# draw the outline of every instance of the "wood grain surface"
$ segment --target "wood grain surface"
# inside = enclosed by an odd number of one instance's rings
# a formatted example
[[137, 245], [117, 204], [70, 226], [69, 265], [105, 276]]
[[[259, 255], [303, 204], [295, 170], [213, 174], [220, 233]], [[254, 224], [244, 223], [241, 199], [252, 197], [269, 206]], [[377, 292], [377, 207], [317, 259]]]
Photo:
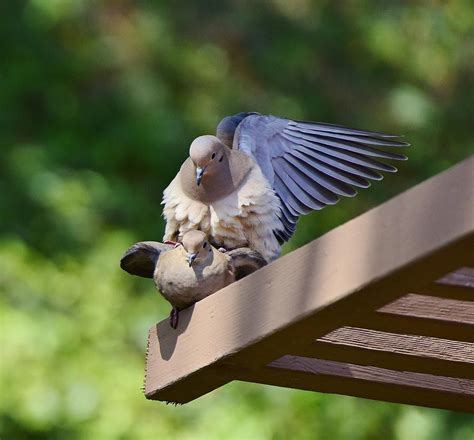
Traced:
[[[468, 289], [459, 296], [438, 292], [429, 296], [427, 288], [436, 284], [447, 275], [461, 268], [474, 268], [474, 158], [470, 158], [321, 237], [181, 312], [178, 330], [172, 330], [166, 320], [150, 328], [145, 391], [147, 398], [185, 403], [235, 379], [330, 392], [470, 411], [463, 388], [472, 389], [467, 374], [462, 377], [461, 366], [472, 361], [471, 345], [464, 344], [454, 359], [440, 353], [442, 342], [407, 339], [404, 346], [397, 335], [388, 335], [385, 343], [398, 343], [398, 351], [381, 350], [382, 340], [373, 340], [373, 348], [362, 348], [360, 339], [350, 347], [347, 341], [342, 350], [363, 350], [379, 354], [372, 362], [388, 366], [380, 355], [390, 354], [394, 368], [371, 367], [394, 371], [392, 375], [379, 372], [377, 381], [363, 377], [370, 365], [361, 365], [356, 377], [325, 375], [331, 379], [325, 382], [313, 378], [319, 375], [288, 368], [268, 368], [268, 364], [291, 353], [310, 359], [315, 355], [315, 344], [344, 345], [339, 342], [324, 340], [325, 335], [344, 327], [356, 327], [393, 333], [453, 339], [445, 346], [454, 353], [457, 341], [471, 343], [474, 319]], [[403, 368], [415, 358], [420, 366], [413, 374], [423, 374], [430, 355], [441, 370], [460, 375], [436, 385], [436, 375], [423, 381], [402, 380]], [[463, 272], [458, 287], [470, 289]], [[461, 396], [455, 405], [454, 394]], [[450, 362], [452, 370], [443, 370]]]

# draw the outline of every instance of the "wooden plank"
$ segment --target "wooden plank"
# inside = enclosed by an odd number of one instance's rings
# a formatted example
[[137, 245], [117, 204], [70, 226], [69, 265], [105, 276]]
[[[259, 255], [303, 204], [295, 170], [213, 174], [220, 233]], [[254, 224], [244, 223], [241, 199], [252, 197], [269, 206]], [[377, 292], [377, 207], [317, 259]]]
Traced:
[[268, 367], [278, 368], [291, 371], [289, 373], [296, 371], [321, 375], [325, 375], [356, 379], [363, 381], [374, 382], [425, 389], [436, 390], [461, 395], [469, 395], [474, 396], [474, 380], [466, 379], [462, 379], [410, 372], [404, 372], [383, 368], [316, 359], [312, 358], [297, 356], [286, 355], [270, 363]]
[[415, 294], [408, 294], [380, 308], [378, 312], [383, 313], [432, 319], [470, 325], [474, 325], [474, 302], [470, 301], [455, 300]]
[[[208, 310], [209, 314], [201, 321], [193, 321], [195, 308], [204, 304], [205, 300], [180, 314], [180, 326], [176, 332], [170, 328], [167, 319], [158, 325], [158, 331], [154, 334], [150, 331], [150, 349], [147, 361], [147, 379], [145, 385], [145, 391], [147, 398], [184, 403], [210, 391], [235, 377], [231, 374], [225, 379], [207, 371], [211, 365], [222, 368], [221, 374], [226, 374], [229, 366], [254, 364], [268, 362], [285, 354], [286, 347], [301, 347], [308, 342], [301, 335], [318, 337], [342, 325], [357, 310], [364, 310], [372, 302], [371, 309], [383, 300], [398, 295], [398, 287], [408, 280], [424, 280], [417, 278], [417, 273], [433, 269], [444, 270], [446, 258], [455, 263], [465, 245], [457, 243], [441, 253], [434, 254], [420, 262], [365, 288], [364, 295], [354, 296], [342, 303], [328, 304], [326, 308], [320, 310], [316, 318], [309, 316], [277, 333], [276, 332], [259, 341], [255, 341], [244, 349], [237, 349], [227, 355], [216, 356], [216, 351], [230, 348], [219, 344], [220, 329], [226, 337], [234, 336], [234, 345], [240, 341], [240, 332], [263, 325], [261, 321], [248, 321], [249, 316], [255, 316], [255, 311], [252, 306], [262, 311], [266, 308], [269, 317], [289, 308], [270, 302], [267, 306], [258, 301], [261, 297], [256, 295], [253, 304], [237, 301], [228, 309], [224, 298]], [[185, 379], [173, 379], [185, 365], [194, 370]], [[268, 289], [268, 285], [259, 285], [252, 293], [258, 294]], [[158, 389], [154, 387], [154, 382], [165, 379], [170, 381]], [[201, 336], [191, 347], [188, 342], [195, 338], [195, 331]], [[204, 364], [191, 365], [193, 358]], [[235, 310], [239, 310], [237, 321], [233, 321]], [[240, 296], [245, 295], [248, 289], [241, 289]], [[214, 320], [219, 319], [220, 325], [216, 329]], [[385, 292], [384, 298], [379, 295], [380, 290]], [[245, 325], [238, 325], [239, 319], [243, 320]], [[209, 297], [217, 300], [220, 294]], [[199, 383], [199, 389], [193, 387], [195, 383]], [[255, 382], [265, 382], [261, 377]], [[209, 344], [201, 344], [200, 338]], [[226, 319], [221, 321], [224, 311]], [[210, 365], [205, 362], [211, 358]], [[185, 385], [189, 379], [189, 386]], [[187, 351], [182, 350], [187, 346]]]
[[243, 368], [235, 370], [234, 374], [240, 380], [304, 390], [348, 395], [397, 403], [402, 403], [474, 413], [473, 381], [466, 379], [457, 379], [413, 373], [404, 373], [371, 367], [362, 367], [342, 363], [312, 359], [302, 360], [289, 356], [275, 361], [262, 372], [258, 372]]
[[[474, 343], [468, 343], [415, 335], [403, 335], [399, 334], [352, 327], [342, 327], [320, 338], [314, 343], [310, 345], [304, 354], [310, 357], [352, 363], [360, 365], [373, 366], [401, 371], [409, 371], [444, 376], [474, 379]], [[289, 354], [299, 354], [290, 349]]]
[[[473, 266], [471, 253], [466, 250], [474, 248], [474, 192], [470, 183], [474, 175], [474, 159], [470, 159], [357, 218], [238, 282], [205, 299], [180, 314], [180, 325], [176, 331], [170, 328], [166, 321], [159, 324], [156, 333], [150, 332], [146, 388], [146, 397], [186, 402], [221, 385], [223, 379], [208, 373], [216, 366], [223, 366], [222, 371], [232, 371], [233, 366], [253, 365], [257, 368], [285, 354], [286, 347], [307, 344], [306, 338], [316, 338], [341, 325], [357, 310], [365, 311], [379, 307], [413, 288], [430, 282], [464, 265]], [[188, 378], [191, 383], [201, 383], [198, 394], [186, 385]]]
[[474, 364], [474, 343], [467, 343], [431, 337], [427, 337], [415, 335], [402, 335], [394, 333], [376, 331], [362, 328], [347, 327], [343, 327], [321, 337], [317, 341], [347, 346], [363, 348], [369, 350], [387, 351], [392, 353], [403, 354], [434, 359], [446, 360], [451, 362], [466, 363], [466, 365]]
[[[194, 373], [187, 376], [186, 381], [177, 380], [169, 384], [161, 389], [158, 395], [154, 390], [150, 393], [149, 384], [150, 384], [149, 375], [151, 374], [155, 375], [161, 371], [161, 363], [155, 364], [156, 360], [161, 358], [161, 362], [171, 361], [172, 347], [161, 346], [163, 350], [160, 354], [160, 357], [150, 353], [150, 347], [160, 337], [158, 332], [161, 325], [161, 334], [166, 333], [167, 329], [165, 326], [169, 327], [169, 323], [163, 322], [150, 328], [148, 338], [145, 372], [145, 386], [144, 393], [147, 399], [165, 401], [169, 403], [183, 403], [184, 399], [192, 400], [201, 396], [209, 392], [209, 384], [212, 383], [215, 388], [219, 387], [233, 380], [234, 376], [229, 374], [225, 367], [219, 366], [211, 366], [203, 370], [198, 370]], [[167, 349], [171, 349], [168, 353]]]
[[349, 325], [357, 326], [379, 331], [391, 332], [401, 334], [410, 334], [438, 338], [456, 341], [474, 343], [474, 333], [472, 325], [455, 323], [448, 321], [442, 321], [433, 319], [374, 312], [375, 313], [368, 313], [353, 317], [345, 323]]

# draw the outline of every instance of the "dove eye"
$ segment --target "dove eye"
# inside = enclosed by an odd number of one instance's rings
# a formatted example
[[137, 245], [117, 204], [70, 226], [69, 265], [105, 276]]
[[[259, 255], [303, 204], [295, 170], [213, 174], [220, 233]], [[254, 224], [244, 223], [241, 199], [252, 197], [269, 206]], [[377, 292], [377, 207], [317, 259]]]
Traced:
[[215, 154], [217, 153], [213, 153], [211, 156], [212, 161], [215, 157], [217, 155]]

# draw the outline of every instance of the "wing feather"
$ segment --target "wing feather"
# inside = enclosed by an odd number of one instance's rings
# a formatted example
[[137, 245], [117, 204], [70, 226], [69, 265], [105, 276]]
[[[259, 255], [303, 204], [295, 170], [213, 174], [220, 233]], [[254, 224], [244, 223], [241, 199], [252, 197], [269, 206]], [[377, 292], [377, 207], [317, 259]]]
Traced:
[[279, 174], [284, 173], [285, 179], [290, 179], [303, 191], [314, 199], [318, 204], [318, 206], [312, 209], [321, 209], [330, 204], [335, 204], [340, 199], [326, 186], [331, 186], [322, 179], [318, 179], [318, 176], [310, 173], [306, 169], [307, 174], [297, 168], [293, 167], [289, 162], [283, 158], [280, 160], [275, 162], [276, 169], [281, 170]]
[[324, 131], [323, 132], [317, 129], [302, 128], [298, 125], [290, 125], [284, 130], [294, 132], [304, 133], [321, 137], [334, 138], [338, 140], [351, 141], [360, 143], [366, 145], [372, 145], [390, 147], [405, 147], [410, 145], [406, 142], [394, 141], [388, 140], [384, 138], [373, 136], [367, 136], [369, 135], [362, 136], [345, 134], [335, 133]]
[[318, 160], [318, 159], [327, 164], [346, 172], [354, 174], [363, 178], [374, 180], [382, 180], [384, 176], [375, 171], [365, 167], [357, 165], [341, 159], [336, 159], [333, 157], [324, 153], [318, 152], [302, 146], [297, 146], [290, 154], [297, 157], [301, 157], [312, 158]]
[[397, 135], [354, 129], [337, 125], [304, 121], [297, 121], [254, 113], [242, 113], [226, 119], [232, 121], [231, 128], [232, 146], [244, 152], [255, 160], [281, 201], [281, 209], [278, 214], [282, 226], [273, 231], [280, 242], [288, 240], [294, 233], [299, 216], [335, 203], [339, 200], [339, 196], [354, 197], [357, 193], [354, 187], [365, 188], [370, 187], [370, 180], [382, 180], [382, 172], [396, 173], [397, 168], [380, 160], [406, 160], [406, 156], [383, 148], [398, 148], [410, 146], [407, 142], [401, 141]]
[[308, 168], [317, 170], [321, 172], [321, 174], [331, 177], [342, 182], [362, 188], [367, 188], [371, 185], [369, 181], [361, 177], [338, 169], [316, 159], [307, 157], [297, 151], [291, 153], [287, 153], [284, 157], [287, 161], [304, 172]]
[[304, 128], [326, 132], [335, 133], [364, 136], [386, 138], [400, 138], [400, 135], [391, 134], [355, 129], [335, 124], [316, 122], [297, 120], [289, 120], [289, 125]]
[[304, 140], [282, 132], [282, 136], [294, 144], [304, 146], [314, 150], [323, 152], [336, 158], [369, 168], [387, 172], [396, 172], [398, 168], [372, 159], [361, 154], [351, 152], [329, 147]]
[[317, 145], [320, 144], [330, 147], [346, 150], [368, 156], [381, 158], [395, 160], [408, 160], [405, 155], [375, 149], [367, 146], [352, 142], [346, 141], [340, 139], [336, 140], [331, 139], [324, 136], [316, 136], [303, 133], [298, 131], [285, 129], [284, 132], [290, 135], [313, 143]]
[[125, 252], [120, 261], [120, 267], [125, 271], [133, 275], [149, 278], [153, 278], [153, 274], [157, 263], [161, 253], [163, 253], [173, 249], [173, 246], [167, 245], [159, 242], [148, 241], [144, 242], [140, 242], [136, 243]]

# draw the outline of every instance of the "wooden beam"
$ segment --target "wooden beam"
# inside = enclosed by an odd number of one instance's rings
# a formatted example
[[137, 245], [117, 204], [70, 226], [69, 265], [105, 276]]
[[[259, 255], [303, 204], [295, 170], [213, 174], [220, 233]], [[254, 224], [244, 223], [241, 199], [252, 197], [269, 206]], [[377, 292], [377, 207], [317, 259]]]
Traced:
[[438, 338], [456, 341], [474, 343], [474, 333], [472, 325], [462, 324], [441, 320], [383, 313], [374, 312], [354, 317], [346, 322], [347, 325], [363, 327], [367, 329], [403, 334], [407, 334]]
[[337, 376], [343, 378], [348, 378], [371, 382], [377, 382], [415, 388], [435, 390], [460, 395], [474, 396], [474, 380], [466, 379], [461, 379], [409, 372], [402, 372], [394, 370], [368, 366], [330, 361], [298, 356], [285, 355], [281, 358], [271, 362], [268, 366], [274, 368], [301, 372], [319, 375]]
[[[169, 362], [170, 367], [173, 361], [171, 359], [174, 347], [170, 346], [161, 345], [162, 350], [159, 354], [152, 352], [156, 347], [153, 341], [159, 341], [165, 335], [169, 335], [168, 331], [174, 331], [169, 327], [169, 322], [164, 321], [150, 328], [148, 336], [148, 343], [146, 357], [145, 380], [145, 396], [149, 399], [153, 400], [157, 399], [171, 403], [182, 403], [199, 397], [210, 391], [210, 383], [215, 389], [233, 380], [234, 376], [230, 374], [227, 369], [221, 366], [214, 365], [201, 369], [197, 369], [194, 373], [187, 375], [186, 380], [173, 380], [170, 369], [166, 369], [162, 368], [163, 363]], [[162, 388], [158, 395], [153, 389], [150, 393], [150, 384], [152, 380], [156, 380], [156, 376], [160, 379], [169, 381], [168, 386]], [[180, 316], [180, 324], [183, 320], [183, 316]], [[169, 375], [167, 376], [161, 375], [161, 373]], [[152, 374], [152, 379], [148, 376]], [[185, 319], [189, 319], [188, 315]]]
[[[461, 379], [406, 372], [402, 372], [379, 368], [293, 356], [285, 356], [273, 362], [263, 371], [258, 374], [253, 371], [242, 369], [235, 372], [243, 380], [299, 389], [340, 394], [399, 403], [405, 403], [436, 408], [441, 408], [474, 413], [474, 381], [467, 379]], [[262, 383], [261, 378], [266, 378]]]
[[468, 301], [456, 300], [415, 294], [408, 294], [380, 308], [378, 312], [382, 313], [421, 318], [433, 319], [472, 326], [471, 331], [474, 331], [474, 301]]
[[[145, 390], [148, 398], [186, 402], [212, 390], [235, 377], [235, 372], [249, 365], [257, 371], [273, 360], [284, 356], [289, 347], [305, 346], [304, 337], [315, 339], [347, 323], [348, 319], [356, 314], [379, 308], [417, 287], [427, 284], [462, 266], [474, 266], [472, 251], [474, 247], [474, 193], [472, 184], [474, 173], [474, 159], [470, 159], [334, 230], [244, 279], [203, 300], [180, 314], [180, 324], [177, 330], [171, 329], [166, 320], [150, 331]], [[217, 366], [221, 374], [218, 378], [214, 373]], [[199, 383], [198, 391], [192, 387]], [[264, 377], [256, 381], [266, 382]]]
[[[309, 346], [305, 355], [316, 358], [351, 363], [368, 366], [373, 366], [401, 371], [409, 371], [436, 375], [474, 379], [474, 343], [468, 343], [436, 338], [376, 331], [362, 328], [342, 327], [320, 338], [314, 343]], [[290, 350], [288, 354], [299, 354]]]

